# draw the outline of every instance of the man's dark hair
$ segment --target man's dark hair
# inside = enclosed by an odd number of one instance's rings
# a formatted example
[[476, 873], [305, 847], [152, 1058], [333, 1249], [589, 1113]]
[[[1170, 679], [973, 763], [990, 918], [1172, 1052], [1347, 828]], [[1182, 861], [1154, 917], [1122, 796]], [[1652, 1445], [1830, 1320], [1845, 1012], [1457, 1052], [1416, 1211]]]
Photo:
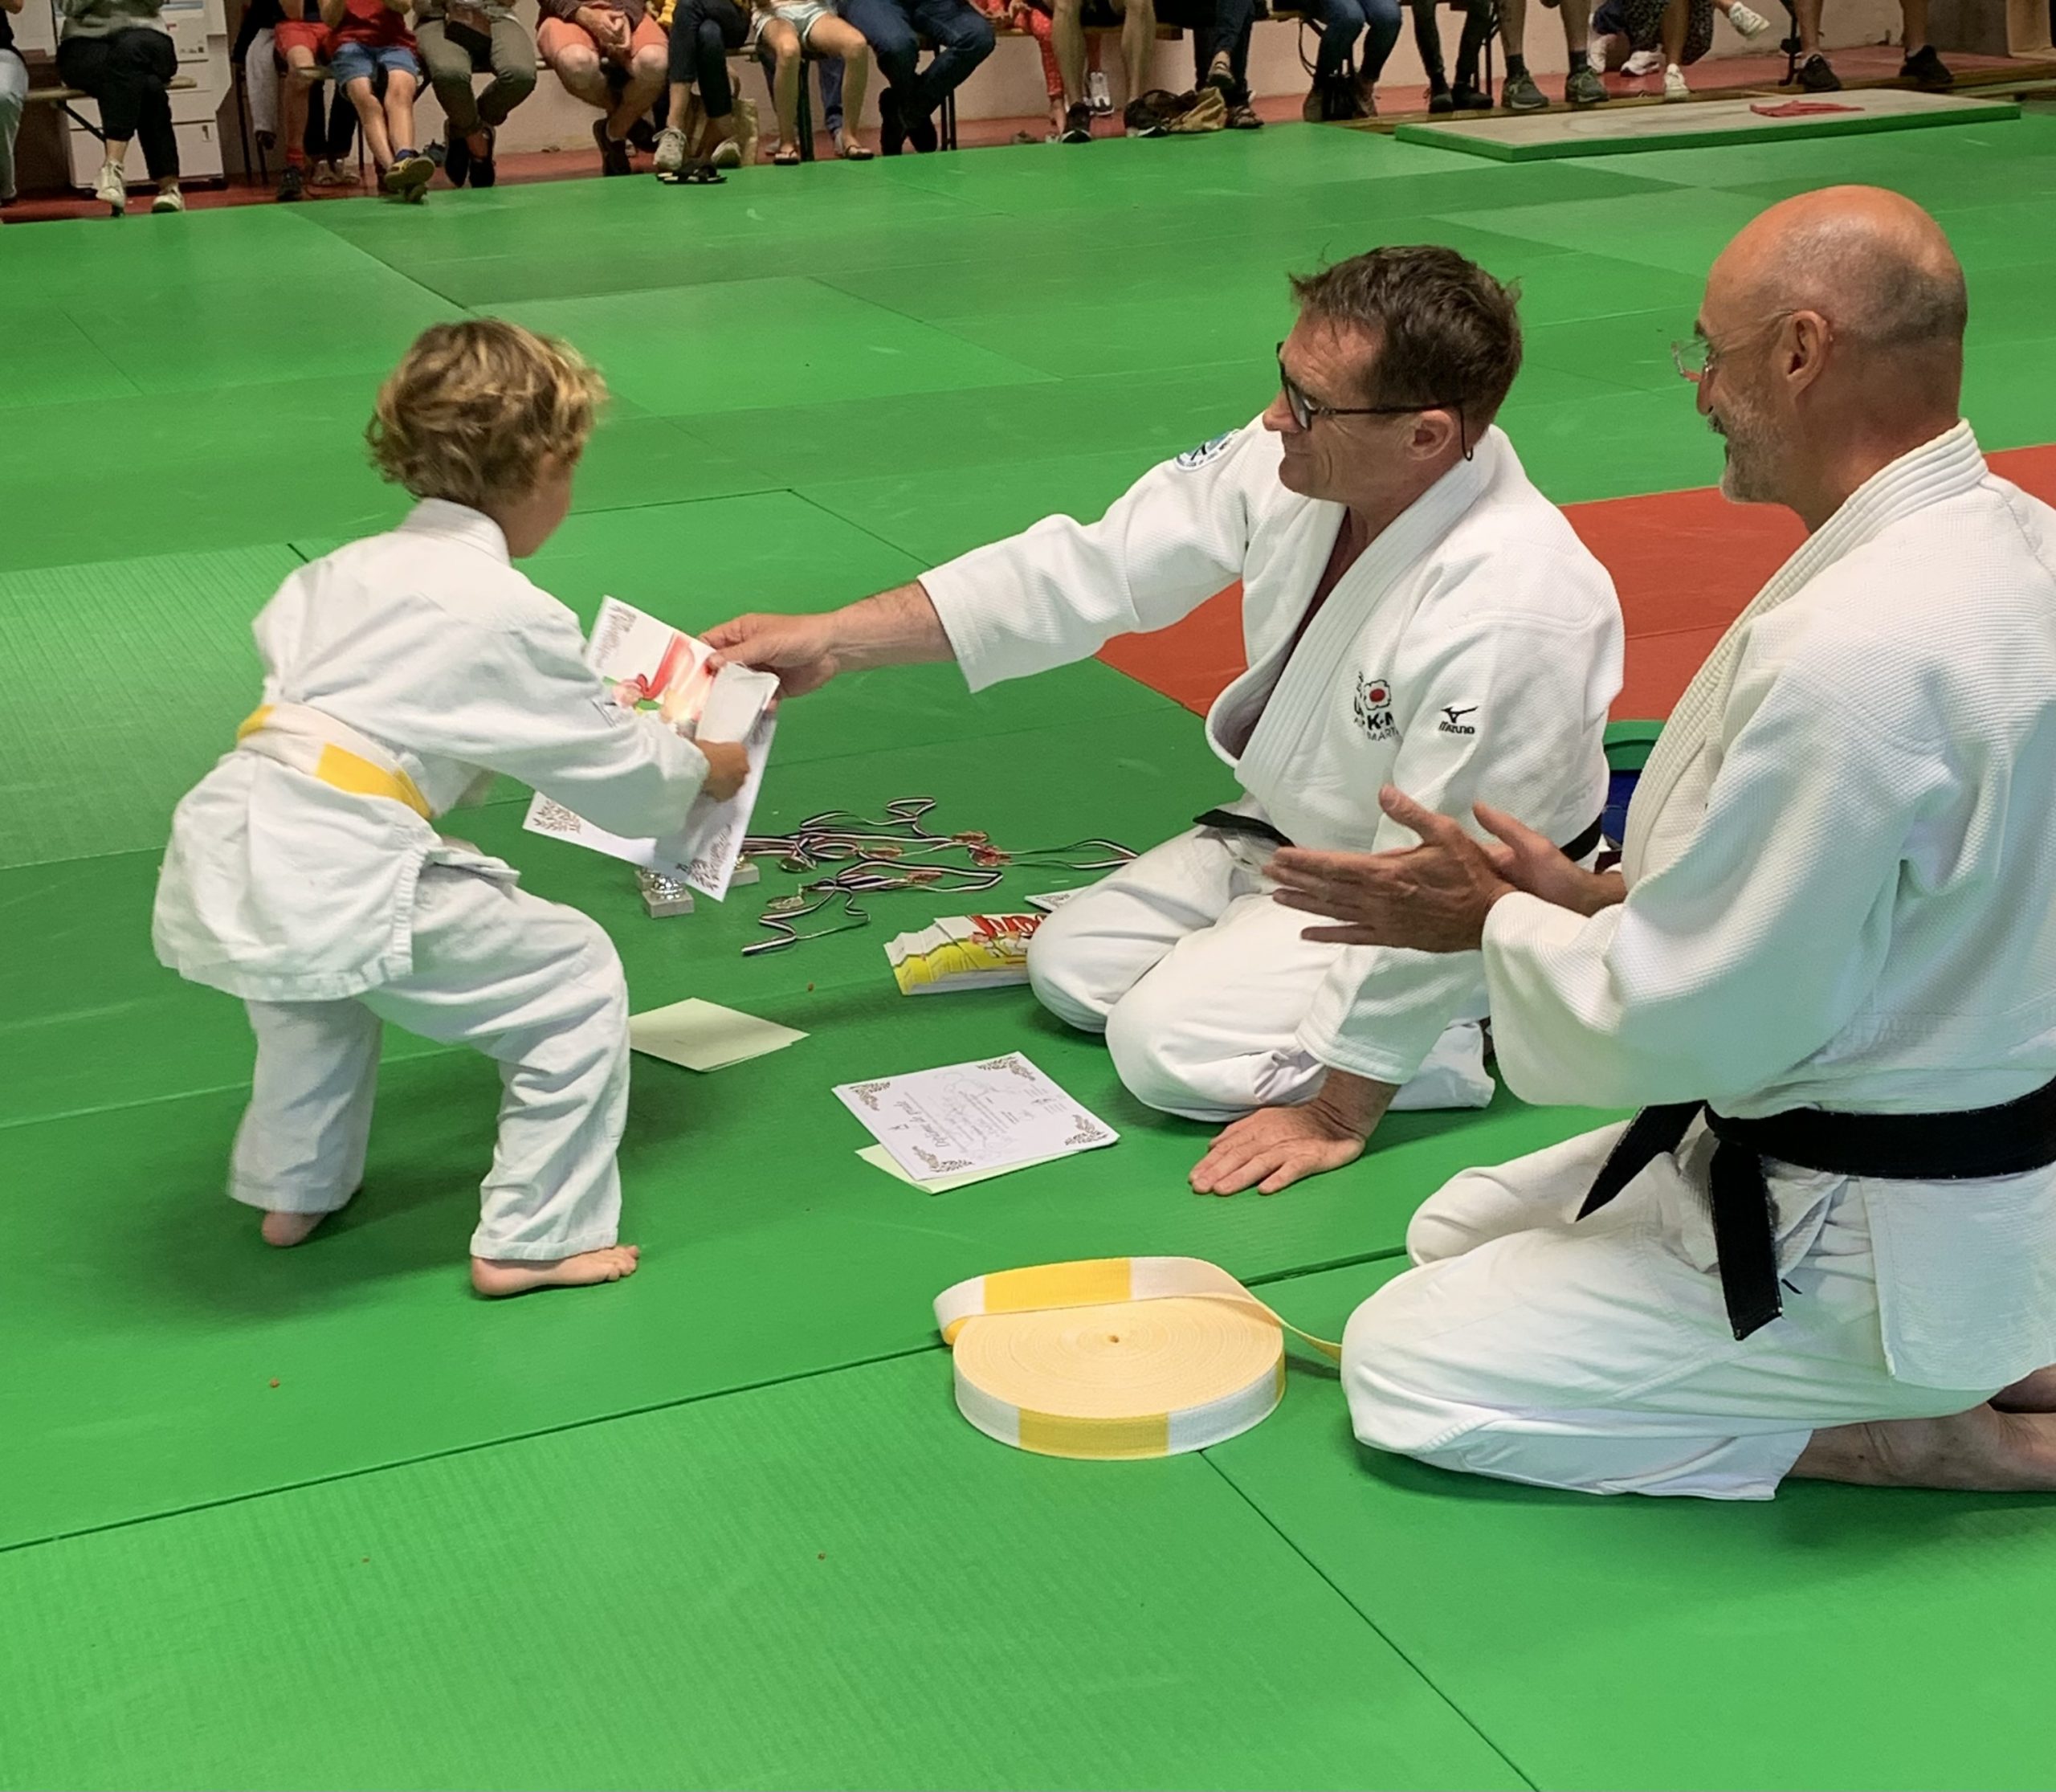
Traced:
[[1375, 360], [1360, 378], [1366, 403], [1458, 409], [1471, 431], [1481, 431], [1496, 415], [1520, 367], [1523, 341], [1516, 310], [1517, 292], [1452, 249], [1433, 244], [1383, 247], [1292, 281], [1293, 294], [1305, 316], [1369, 332], [1378, 342]]

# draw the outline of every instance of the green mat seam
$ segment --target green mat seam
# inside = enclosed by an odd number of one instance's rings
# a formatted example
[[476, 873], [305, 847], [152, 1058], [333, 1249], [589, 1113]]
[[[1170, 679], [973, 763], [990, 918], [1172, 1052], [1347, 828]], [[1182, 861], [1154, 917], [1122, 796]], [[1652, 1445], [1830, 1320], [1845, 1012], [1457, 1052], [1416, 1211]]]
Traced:
[[1211, 1450], [1200, 1452], [1205, 1462], [1302, 1563], [1325, 1584], [1363, 1623], [1383, 1641], [1415, 1676], [1439, 1698], [1454, 1716], [1524, 1785], [1536, 1792], [1537, 1782], [1511, 1758], [1447, 1692], [1424, 1671], [1402, 1645], [1327, 1574], [1217, 1460]]
[[425, 1463], [464, 1456], [536, 1439], [588, 1429], [624, 1420], [875, 1365], [947, 1351], [939, 1340], [931, 1344], [887, 1352], [614, 1410], [345, 1470], [143, 1512], [99, 1524], [0, 1543], [0, 1557], [103, 1533], [134, 1528], [195, 1512], [238, 1505], [316, 1487], [359, 1480]]

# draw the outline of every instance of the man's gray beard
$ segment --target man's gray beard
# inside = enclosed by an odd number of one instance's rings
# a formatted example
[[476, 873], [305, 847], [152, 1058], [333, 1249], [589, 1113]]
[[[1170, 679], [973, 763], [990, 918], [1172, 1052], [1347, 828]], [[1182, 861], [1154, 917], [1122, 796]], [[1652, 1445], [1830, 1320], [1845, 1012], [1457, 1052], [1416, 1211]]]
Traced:
[[1768, 459], [1746, 422], [1737, 427], [1732, 421], [1721, 433], [1726, 455], [1719, 488], [1729, 502], [1748, 504], [1775, 501], [1774, 479], [1765, 463]]

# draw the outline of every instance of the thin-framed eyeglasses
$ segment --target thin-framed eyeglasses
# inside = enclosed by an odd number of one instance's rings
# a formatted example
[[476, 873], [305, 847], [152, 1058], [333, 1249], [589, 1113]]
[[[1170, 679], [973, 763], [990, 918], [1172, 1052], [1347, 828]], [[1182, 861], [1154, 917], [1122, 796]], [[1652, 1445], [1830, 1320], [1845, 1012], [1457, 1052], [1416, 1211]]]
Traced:
[[1670, 352], [1678, 374], [1687, 382], [1698, 386], [1718, 372], [1723, 355], [1777, 327], [1797, 312], [1791, 309], [1772, 313], [1754, 329], [1743, 333], [1725, 345], [1715, 345], [1697, 327], [1691, 338], [1670, 343]]
[[1394, 405], [1348, 407], [1329, 406], [1315, 400], [1297, 385], [1283, 366], [1282, 341], [1278, 346], [1278, 369], [1281, 390], [1295, 424], [1302, 432], [1311, 429], [1315, 421], [1323, 418], [1380, 415], [1408, 415], [1440, 408], [1457, 410], [1458, 407], [1438, 402], [1420, 404]]

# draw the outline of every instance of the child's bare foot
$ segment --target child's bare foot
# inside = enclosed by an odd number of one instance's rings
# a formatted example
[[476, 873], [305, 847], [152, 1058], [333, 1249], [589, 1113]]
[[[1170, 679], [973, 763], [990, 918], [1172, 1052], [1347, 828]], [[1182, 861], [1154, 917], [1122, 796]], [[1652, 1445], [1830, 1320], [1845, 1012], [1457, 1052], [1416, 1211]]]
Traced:
[[275, 1247], [289, 1248], [302, 1243], [329, 1216], [327, 1212], [304, 1213], [267, 1210], [261, 1221], [261, 1232], [265, 1242]]
[[622, 1280], [634, 1273], [638, 1263], [639, 1247], [630, 1245], [610, 1247], [581, 1253], [554, 1261], [471, 1259], [471, 1279], [474, 1289], [482, 1296], [494, 1297], [515, 1295], [545, 1288], [587, 1286]]

